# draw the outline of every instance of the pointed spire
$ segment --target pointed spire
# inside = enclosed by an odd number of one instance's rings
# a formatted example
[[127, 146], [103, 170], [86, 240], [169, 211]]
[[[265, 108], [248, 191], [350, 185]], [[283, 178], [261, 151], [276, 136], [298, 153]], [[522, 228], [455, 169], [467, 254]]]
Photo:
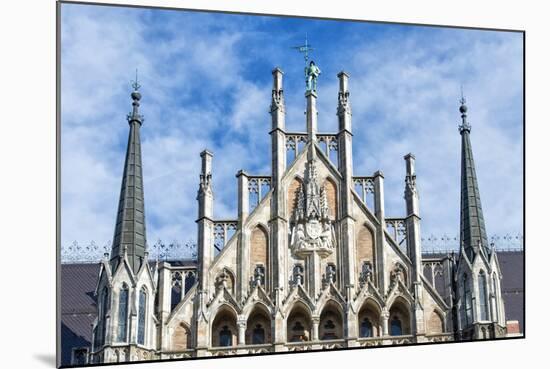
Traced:
[[460, 244], [464, 249], [469, 259], [472, 261], [476, 253], [480, 250], [487, 255], [489, 254], [489, 248], [482, 209], [478, 185], [471, 142], [470, 137], [471, 127], [467, 121], [467, 106], [463, 94], [461, 94], [460, 105], [459, 110], [461, 114], [462, 122], [459, 127], [459, 131], [462, 137], [461, 160], [461, 211], [460, 234]]
[[140, 87], [137, 78], [137, 69], [136, 78], [132, 84], [133, 90], [131, 94], [133, 110], [127, 117], [130, 128], [122, 181], [114, 235], [111, 254], [111, 266], [114, 271], [125, 256], [135, 274], [138, 271], [146, 256], [146, 236], [143, 183], [141, 153], [140, 130], [143, 120], [138, 110], [140, 103], [141, 95], [138, 91]]

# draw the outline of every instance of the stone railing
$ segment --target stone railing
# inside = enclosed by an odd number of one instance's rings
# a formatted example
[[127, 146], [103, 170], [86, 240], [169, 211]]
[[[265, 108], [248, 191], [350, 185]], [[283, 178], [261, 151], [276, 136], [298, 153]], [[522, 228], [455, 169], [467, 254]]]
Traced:
[[453, 341], [454, 337], [452, 333], [442, 333], [440, 334], [426, 335], [425, 337], [428, 343], [429, 342], [446, 342]]
[[387, 230], [390, 234], [399, 247], [406, 248], [406, 243], [407, 229], [406, 218], [397, 218], [385, 218]]
[[223, 249], [229, 240], [237, 230], [238, 220], [215, 220], [213, 223], [213, 236], [215, 252], [216, 255]]
[[384, 343], [381, 337], [363, 337], [357, 339], [357, 343], [362, 347], [367, 347], [380, 346]]
[[373, 204], [373, 198], [375, 189], [374, 184], [374, 177], [370, 176], [354, 176], [353, 179], [354, 188], [362, 200], [365, 205], [372, 208]]
[[326, 350], [342, 348], [346, 347], [345, 339], [333, 339], [331, 340], [305, 341], [306, 342], [291, 342], [284, 344], [288, 351], [298, 351], [321, 350]]
[[163, 352], [161, 355], [161, 359], [166, 360], [176, 359], [180, 359], [191, 358], [195, 356], [195, 349], [188, 349], [184, 350], [172, 351], [167, 352]]
[[415, 342], [413, 335], [401, 335], [399, 336], [394, 336], [372, 337], [365, 337], [357, 339], [357, 343], [362, 347], [382, 346], [395, 345], [401, 345], [410, 344]]
[[265, 175], [247, 175], [248, 181], [249, 208], [248, 210], [251, 212], [259, 205], [261, 201], [270, 190], [272, 186], [271, 181], [271, 176]]

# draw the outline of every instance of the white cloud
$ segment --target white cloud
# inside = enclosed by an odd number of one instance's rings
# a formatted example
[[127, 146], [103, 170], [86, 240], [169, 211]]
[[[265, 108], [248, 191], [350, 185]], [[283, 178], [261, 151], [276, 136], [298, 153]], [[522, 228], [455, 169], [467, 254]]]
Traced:
[[[125, 116], [130, 109], [129, 82], [138, 66], [143, 96], [141, 110], [146, 117], [142, 129], [142, 142], [148, 240], [195, 239], [196, 199], [201, 152], [205, 147], [214, 151], [215, 214], [221, 218], [233, 218], [236, 213], [236, 173], [241, 167], [254, 174], [270, 174], [270, 117], [271, 69], [258, 79], [251, 79], [248, 70], [256, 60], [273, 58], [272, 66], [289, 67], [272, 43], [265, 47], [270, 53], [246, 49], [247, 41], [267, 39], [268, 35], [251, 24], [235, 22], [220, 24], [209, 16], [176, 12], [155, 22], [152, 12], [113, 8], [97, 8], [92, 11], [74, 11], [79, 7], [64, 5], [62, 15], [62, 244], [93, 239], [102, 245], [112, 238], [128, 129]], [[411, 150], [416, 154], [424, 232], [458, 233], [460, 150], [458, 99], [460, 83], [464, 83], [469, 103], [473, 145], [484, 210], [489, 233], [521, 231], [522, 184], [521, 107], [522, 81], [521, 40], [503, 35], [445, 31], [426, 31], [388, 36], [378, 41], [366, 39], [359, 41], [346, 60], [326, 60], [319, 86], [319, 127], [322, 132], [336, 131], [337, 65], [344, 63], [351, 75], [350, 85], [353, 111], [355, 168], [356, 175], [371, 174], [380, 168], [385, 174], [387, 214], [399, 216], [404, 213], [403, 190], [404, 164], [402, 157]], [[303, 73], [289, 70], [285, 76], [288, 130], [305, 129], [303, 81], [294, 80]], [[288, 44], [290, 34], [280, 34]]]

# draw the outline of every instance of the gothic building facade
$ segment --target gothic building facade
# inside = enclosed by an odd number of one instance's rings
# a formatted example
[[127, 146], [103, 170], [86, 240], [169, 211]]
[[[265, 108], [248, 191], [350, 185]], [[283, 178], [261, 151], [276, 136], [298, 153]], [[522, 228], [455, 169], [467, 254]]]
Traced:
[[448, 254], [422, 258], [421, 222], [414, 154], [404, 155], [404, 217], [388, 217], [385, 212], [384, 176], [380, 170], [369, 176], [353, 174], [351, 107], [347, 73], [338, 73], [337, 133], [320, 133], [317, 129], [317, 90], [306, 90], [306, 132], [289, 132], [286, 128], [282, 70], [273, 69], [273, 85], [271, 107], [271, 173], [254, 175], [241, 170], [236, 175], [238, 190], [238, 213], [235, 219], [216, 219], [215, 214], [212, 162], [213, 154], [206, 150], [201, 153], [202, 165], [198, 194], [197, 242], [198, 246], [198, 265], [148, 260], [145, 222], [140, 131], [143, 119], [139, 113], [141, 94], [136, 90], [132, 92], [133, 110], [128, 116], [130, 129], [112, 250], [101, 263], [96, 291], [98, 312], [93, 328], [90, 362], [109, 362], [324, 349], [506, 337], [506, 322], [500, 284], [502, 277], [495, 248], [488, 245], [472, 153], [465, 101], [461, 101], [462, 122], [459, 128], [462, 144], [460, 251], [457, 256]]

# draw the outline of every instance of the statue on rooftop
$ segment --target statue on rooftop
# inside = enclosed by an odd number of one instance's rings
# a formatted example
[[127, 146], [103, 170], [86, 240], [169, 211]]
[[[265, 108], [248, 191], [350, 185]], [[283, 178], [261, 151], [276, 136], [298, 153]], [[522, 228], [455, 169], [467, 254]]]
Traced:
[[306, 87], [306, 91], [316, 91], [317, 83], [318, 76], [321, 74], [321, 70], [317, 66], [313, 60], [309, 62], [309, 66], [305, 66]]

